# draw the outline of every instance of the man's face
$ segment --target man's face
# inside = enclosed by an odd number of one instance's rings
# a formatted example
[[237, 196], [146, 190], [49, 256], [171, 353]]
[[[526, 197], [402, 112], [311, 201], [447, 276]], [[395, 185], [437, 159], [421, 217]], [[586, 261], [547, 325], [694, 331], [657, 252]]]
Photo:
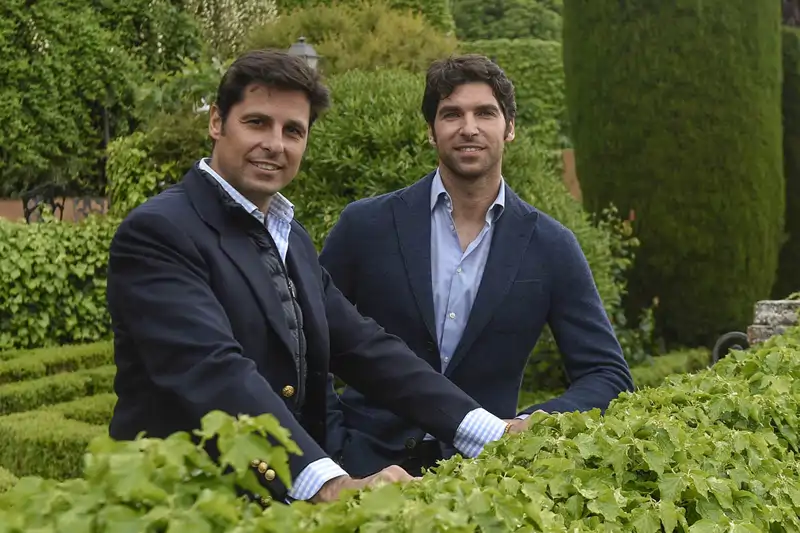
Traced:
[[508, 125], [490, 86], [484, 83], [469, 83], [458, 86], [447, 98], [440, 100], [432, 129], [429, 132], [434, 140], [441, 164], [449, 169], [454, 175], [470, 180], [481, 178], [496, 170], [499, 174], [502, 158], [504, 143], [513, 140], [514, 125], [513, 121]]
[[231, 108], [224, 124], [216, 106], [212, 106], [209, 124], [209, 134], [216, 141], [212, 154], [212, 167], [229, 183], [262, 210], [268, 205], [269, 199], [293, 180], [297, 173], [306, 147], [309, 128], [310, 104], [306, 95], [301, 91], [282, 90], [254, 83], [245, 87], [243, 99]]

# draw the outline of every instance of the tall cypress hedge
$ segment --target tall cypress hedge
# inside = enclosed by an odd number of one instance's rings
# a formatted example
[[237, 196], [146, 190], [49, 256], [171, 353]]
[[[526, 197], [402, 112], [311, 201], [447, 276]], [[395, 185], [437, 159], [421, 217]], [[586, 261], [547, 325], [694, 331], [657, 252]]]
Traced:
[[787, 240], [781, 249], [778, 276], [773, 291], [774, 298], [782, 298], [800, 290], [800, 31], [796, 28], [784, 27], [783, 32], [783, 123], [784, 170], [786, 179], [786, 225], [785, 229]]
[[563, 40], [567, 97], [578, 174], [587, 208], [595, 212], [612, 201], [624, 213], [635, 212], [635, 229], [642, 242], [630, 280], [629, 311], [649, 305], [655, 295], [661, 300], [656, 314], [660, 330], [668, 342], [694, 345], [712, 342], [721, 332], [744, 329], [752, 320], [753, 302], [769, 296], [775, 279], [785, 208], [781, 137], [781, 16], [779, 3], [771, 0], [565, 0]]

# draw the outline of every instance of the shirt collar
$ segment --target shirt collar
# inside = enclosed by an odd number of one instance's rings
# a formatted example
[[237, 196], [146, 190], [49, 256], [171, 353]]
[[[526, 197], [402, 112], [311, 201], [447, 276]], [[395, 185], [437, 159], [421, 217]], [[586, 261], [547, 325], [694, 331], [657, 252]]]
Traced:
[[[245, 209], [250, 214], [255, 217], [263, 224], [266, 216], [255, 205], [232, 186], [209, 165], [210, 158], [204, 158], [199, 161], [198, 165], [200, 169], [214, 178], [231, 198]], [[294, 205], [284, 196], [280, 193], [276, 193], [270, 202], [269, 213], [270, 213], [291, 223], [294, 213]]]
[[[443, 200], [449, 211], [452, 211], [452, 201], [450, 196], [443, 184], [440, 173], [439, 168], [437, 168], [431, 186], [431, 212], [435, 209], [439, 202]], [[501, 181], [499, 191], [497, 197], [487, 211], [486, 220], [490, 223], [498, 219], [504, 210], [505, 206], [505, 184], [504, 179], [501, 175]]]

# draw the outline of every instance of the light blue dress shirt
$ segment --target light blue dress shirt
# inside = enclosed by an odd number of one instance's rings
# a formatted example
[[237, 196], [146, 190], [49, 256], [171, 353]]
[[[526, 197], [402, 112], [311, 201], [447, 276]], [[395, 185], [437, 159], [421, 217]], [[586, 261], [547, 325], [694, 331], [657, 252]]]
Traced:
[[[285, 262], [294, 210], [292, 203], [279, 193], [274, 195], [266, 216], [252, 202], [247, 199], [211, 168], [207, 159], [200, 159], [199, 168], [214, 178], [227, 194], [266, 227], [279, 249], [282, 260]], [[484, 409], [478, 408], [468, 413], [457, 429], [453, 445], [466, 457], [476, 457], [486, 444], [502, 437], [505, 429], [505, 423]], [[348, 474], [330, 458], [325, 457], [311, 463], [296, 477], [288, 496], [294, 500], [307, 500], [314, 496], [326, 482], [334, 478]]]

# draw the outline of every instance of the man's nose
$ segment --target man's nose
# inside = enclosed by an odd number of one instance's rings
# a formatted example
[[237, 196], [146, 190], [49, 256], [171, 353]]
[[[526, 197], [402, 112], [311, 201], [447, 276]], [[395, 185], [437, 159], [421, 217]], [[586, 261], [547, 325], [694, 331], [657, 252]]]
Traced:
[[478, 134], [478, 130], [477, 123], [474, 118], [471, 114], [465, 115], [461, 130], [461, 134], [467, 137], [471, 137]]
[[263, 132], [260, 144], [262, 149], [269, 152], [276, 153], [281, 153], [284, 151], [284, 147], [282, 129], [279, 127], [273, 127]]

